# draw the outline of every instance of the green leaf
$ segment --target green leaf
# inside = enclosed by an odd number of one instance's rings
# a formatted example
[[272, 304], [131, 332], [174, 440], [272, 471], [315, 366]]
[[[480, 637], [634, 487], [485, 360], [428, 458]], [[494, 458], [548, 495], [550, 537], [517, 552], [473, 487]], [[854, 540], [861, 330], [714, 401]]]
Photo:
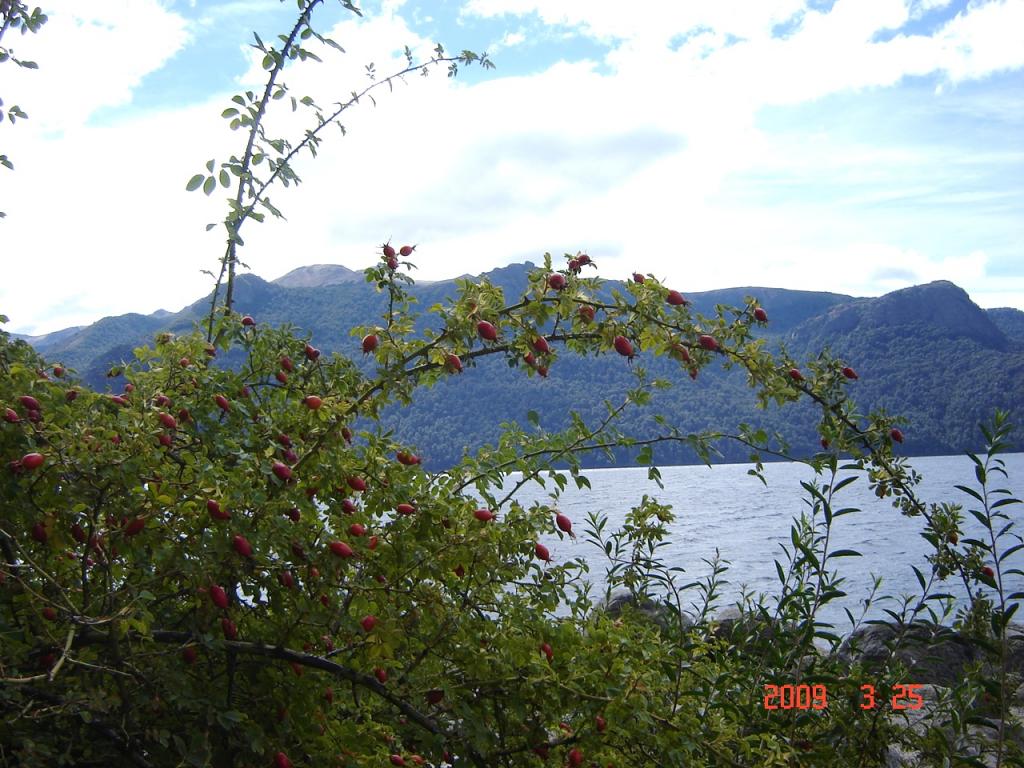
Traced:
[[230, 186], [231, 181], [229, 172], [225, 169], [221, 168], [219, 175], [219, 180], [222, 186], [226, 188]]
[[203, 174], [196, 174], [187, 182], [186, 190], [190, 192], [196, 190], [202, 185], [205, 178]]
[[828, 556], [828, 559], [844, 557], [860, 557], [863, 555], [859, 552], [851, 549], [842, 549], [831, 552]]
[[208, 196], [215, 190], [216, 186], [216, 180], [214, 176], [210, 176], [205, 179], [203, 185], [203, 189], [204, 193]]

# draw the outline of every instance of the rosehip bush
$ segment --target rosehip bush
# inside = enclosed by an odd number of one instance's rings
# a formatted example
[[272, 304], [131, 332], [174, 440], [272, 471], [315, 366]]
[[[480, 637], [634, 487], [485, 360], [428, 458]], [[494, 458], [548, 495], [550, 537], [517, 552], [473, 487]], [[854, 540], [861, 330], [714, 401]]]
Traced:
[[[490, 64], [469, 51], [413, 66], [373, 84], [328, 115], [309, 100], [318, 124], [293, 145], [267, 136], [260, 123], [287, 61], [317, 58], [294, 42], [316, 36], [309, 19], [318, 2], [307, 0], [281, 51], [256, 39], [269, 74], [264, 96], [238, 95], [223, 117], [250, 133], [245, 153], [187, 182], [208, 194], [239, 179], [224, 226], [228, 241], [206, 334], [160, 335], [123, 370], [130, 386], [114, 396], [82, 387], [72, 370], [53, 368], [27, 345], [0, 331], [0, 707], [0, 759], [5, 765], [264, 766], [695, 766], [884, 764], [886, 745], [906, 732], [886, 714], [769, 712], [761, 705], [765, 681], [830, 680], [832, 696], [855, 696], [860, 681], [833, 656], [820, 654], [814, 642], [840, 640], [814, 613], [841, 593], [829, 540], [841, 456], [903, 512], [924, 518], [923, 533], [936, 546], [935, 575], [962, 577], [973, 600], [960, 622], [1006, 648], [1006, 625], [1016, 606], [1002, 588], [998, 542], [961, 541], [956, 508], [923, 504], [914, 494], [915, 475], [895, 453], [905, 434], [887, 414], [859, 415], [847, 390], [859, 376], [826, 353], [808, 362], [769, 352], [755, 332], [770, 316], [752, 296], [743, 307], [719, 307], [712, 318], [697, 314], [682, 294], [639, 272], [609, 296], [589, 254], [567, 254], [564, 267], [547, 254], [524, 295], [510, 298], [489, 282], [460, 282], [457, 295], [422, 325], [408, 291], [414, 246], [384, 244], [366, 280], [390, 298], [378, 325], [351, 329], [351, 354], [326, 356], [292, 329], [270, 327], [232, 307], [239, 232], [259, 206], [280, 215], [264, 193], [272, 183], [298, 181], [291, 163], [298, 149], [316, 150], [321, 129], [374, 87], [435, 64]], [[709, 460], [719, 439], [749, 445], [755, 475], [764, 455], [787, 455], [784, 444], [742, 424], [732, 432], [681, 434], [664, 414], [655, 438], [623, 434], [616, 425], [624, 411], [649, 405], [655, 388], [687, 384], [713, 363], [746, 370], [755, 400], [765, 407], [811, 398], [820, 408], [823, 452], [806, 460], [819, 474], [807, 488], [812, 512], [795, 521], [776, 603], [747, 599], [730, 627], [713, 616], [724, 563], [711, 561], [707, 577], [686, 583], [658, 557], [673, 516], [670, 508], [644, 496], [616, 532], [600, 514], [574, 521], [555, 506], [567, 483], [588, 487], [580, 459], [589, 452], [631, 445], [657, 481], [654, 450], [660, 442], [683, 441]], [[472, 376], [478, 358], [504, 356], [511, 375], [546, 376], [564, 354], [596, 356], [632, 371], [636, 385], [595, 424], [576, 416], [563, 434], [507, 425], [501, 439], [441, 474], [429, 474], [420, 463], [425, 446], [401, 445], [378, 424], [381, 411], [450, 376]], [[589, 593], [586, 562], [561, 559], [539, 540], [546, 535], [585, 537], [607, 558], [607, 589], [626, 589], [638, 605], [655, 598], [661, 614], [606, 610]], [[521, 504], [514, 492], [532, 480], [552, 482], [551, 503]], [[678, 382], [649, 379], [644, 363], [665, 354], [678, 363]], [[955, 692], [970, 705], [983, 686], [973, 677]], [[891, 657], [878, 675], [895, 682], [904, 670]], [[990, 524], [1005, 514], [978, 492]], [[937, 745], [945, 731], [935, 727], [917, 742]], [[901, 614], [912, 622], [923, 611], [924, 599]], [[272, 171], [261, 179], [254, 168], [264, 157]], [[1000, 681], [985, 692], [1007, 690], [1006, 663]], [[991, 455], [1004, 448], [998, 423]], [[981, 484], [990, 463], [977, 459]]]

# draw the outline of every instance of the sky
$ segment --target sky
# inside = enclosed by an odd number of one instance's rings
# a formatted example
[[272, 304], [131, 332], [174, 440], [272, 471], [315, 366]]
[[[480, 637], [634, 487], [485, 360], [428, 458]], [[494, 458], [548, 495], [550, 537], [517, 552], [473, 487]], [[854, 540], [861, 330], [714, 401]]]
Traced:
[[[405, 46], [424, 61], [439, 41], [450, 51], [488, 52], [496, 69], [463, 68], [455, 79], [436, 67], [428, 77], [412, 76], [343, 113], [344, 132], [330, 130], [314, 159], [307, 152], [294, 165], [302, 183], [271, 189], [270, 198], [288, 220], [246, 223], [240, 257], [249, 271], [269, 280], [308, 264], [372, 265], [383, 242], [417, 244], [414, 278], [432, 281], [554, 255], [586, 251], [608, 280], [649, 272], [683, 293], [734, 286], [766, 286], [872, 296], [942, 278], [959, 284], [983, 307], [1024, 307], [1024, 0], [633, 0], [366, 0], [360, 18], [334, 0], [326, 0], [313, 16], [314, 27], [337, 41], [345, 53], [310, 43], [323, 61], [290, 62], [281, 76], [293, 96], [310, 95], [325, 107], [370, 84], [367, 64], [382, 78], [403, 68]], [[209, 293], [225, 245], [222, 228], [229, 190], [186, 192], [189, 177], [244, 151], [246, 136], [220, 116], [236, 93], [262, 90], [265, 77], [252, 32], [269, 43], [294, 24], [295, 1], [264, 0], [36, 0], [50, 18], [37, 35], [7, 34], [1, 43], [40, 65], [35, 71], [0, 63], [0, 100], [23, 108], [30, 119], [0, 123], [0, 149], [16, 167], [0, 170], [0, 313], [11, 318], [5, 330], [36, 335], [129, 312], [176, 311]], [[299, 139], [315, 118], [285, 98], [274, 103], [266, 123], [271, 135]]]

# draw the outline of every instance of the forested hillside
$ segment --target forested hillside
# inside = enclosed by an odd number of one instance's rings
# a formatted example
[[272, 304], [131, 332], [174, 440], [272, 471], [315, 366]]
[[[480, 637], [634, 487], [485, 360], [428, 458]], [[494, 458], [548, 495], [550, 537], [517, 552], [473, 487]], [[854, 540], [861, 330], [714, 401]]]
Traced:
[[[905, 451], [916, 454], [953, 453], [978, 446], [976, 424], [997, 407], [1019, 416], [1024, 410], [1024, 312], [1015, 309], [981, 310], [957, 285], [941, 281], [867, 299], [829, 293], [745, 286], [687, 295], [697, 313], [712, 313], [716, 304], [742, 305], [746, 296], [755, 296], [770, 316], [765, 339], [800, 361], [827, 345], [859, 372], [853, 392], [862, 411], [879, 408], [907, 418]], [[428, 466], [438, 470], [456, 461], [463, 451], [496, 440], [503, 421], [528, 425], [527, 413], [536, 412], [542, 429], [564, 428], [572, 408], [593, 423], [606, 414], [606, 401], [617, 403], [633, 380], [619, 359], [578, 359], [566, 354], [553, 365], [547, 378], [508, 375], [507, 361], [489, 359], [418, 397], [411, 408], [392, 408], [383, 421], [403, 439], [420, 447]], [[354, 326], [376, 322], [385, 308], [384, 298], [357, 273], [338, 266], [318, 265], [294, 271], [272, 283], [249, 274], [238, 278], [237, 309], [275, 325], [291, 324], [307, 333], [324, 353], [357, 351], [359, 340], [349, 333]], [[692, 381], [676, 362], [641, 351], [634, 364], [647, 367], [652, 376], [680, 380], [680, 386], [656, 394], [650, 407], [625, 415], [623, 429], [645, 436], [666, 432], [654, 419], [659, 413], [683, 433], [742, 420], [782, 436], [804, 454], [817, 448], [814, 411], [806, 404], [758, 412], [741, 373], [708, 368]], [[119, 379], [107, 374], [160, 331], [185, 332], [209, 312], [208, 296], [179, 312], [106, 318], [90, 326], [31, 339], [40, 352], [75, 369], [91, 386], [120, 388]], [[530, 263], [501, 268], [482, 276], [503, 289], [508, 300], [521, 294]], [[455, 280], [415, 286], [415, 294], [424, 309], [454, 293]], [[655, 450], [656, 461], [667, 464], [694, 461], [696, 455], [680, 444], [663, 444]], [[631, 463], [635, 457], [621, 450], [613, 457], [593, 455], [590, 464]], [[743, 461], [748, 455], [741, 445], [723, 443], [723, 460]], [[607, 290], [621, 289], [621, 283], [608, 282]]]

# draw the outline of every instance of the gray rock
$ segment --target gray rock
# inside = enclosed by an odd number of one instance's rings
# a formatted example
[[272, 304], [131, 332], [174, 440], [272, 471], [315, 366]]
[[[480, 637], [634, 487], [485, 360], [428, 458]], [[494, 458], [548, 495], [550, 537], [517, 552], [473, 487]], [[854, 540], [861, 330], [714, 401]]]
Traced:
[[[639, 600], [629, 592], [614, 593], [604, 608], [605, 613], [612, 618], [619, 618], [625, 613], [632, 611], [637, 612], [655, 624], [663, 633], [671, 626], [676, 626], [678, 621], [675, 609], [666, 603], [654, 601], [648, 598]], [[692, 618], [684, 612], [682, 617], [684, 629], [692, 626], [693, 622]]]

